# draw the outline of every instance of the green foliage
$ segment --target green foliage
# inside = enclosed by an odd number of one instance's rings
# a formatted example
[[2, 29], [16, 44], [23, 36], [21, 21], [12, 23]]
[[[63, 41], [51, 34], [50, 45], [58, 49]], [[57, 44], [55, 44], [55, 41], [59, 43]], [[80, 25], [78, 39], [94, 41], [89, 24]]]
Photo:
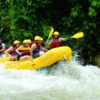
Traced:
[[95, 9], [94, 9], [91, 7], [89, 7], [89, 10], [88, 15], [91, 16], [96, 16], [96, 12]]
[[79, 10], [80, 12], [81, 6], [79, 5], [74, 5], [76, 6], [71, 8], [70, 16], [73, 17], [77, 17], [79, 14]]
[[[92, 58], [97, 54], [95, 53], [99, 53], [98, 46], [100, 43], [100, 39], [97, 38], [100, 37], [99, 24], [99, 17], [100, 1], [98, 0], [83, 0], [85, 1], [79, 0], [80, 1], [74, 0], [5, 0], [1, 0], [0, 3], [0, 28], [2, 35], [3, 33], [2, 37], [6, 43], [12, 43], [13, 40], [18, 39], [22, 41], [22, 40], [26, 38], [30, 38], [33, 39], [33, 36], [38, 35], [36, 34], [44, 36], [45, 41], [48, 36], [50, 29], [50, 28], [52, 25], [55, 29], [56, 30], [60, 32], [62, 37], [68, 37], [80, 31], [83, 31], [85, 34], [85, 38], [77, 40], [72, 40], [67, 42], [67, 44], [71, 46], [72, 48], [76, 50], [80, 53], [81, 57], [85, 58], [88, 63], [92, 62], [91, 58]], [[42, 32], [44, 34], [39, 34]]]

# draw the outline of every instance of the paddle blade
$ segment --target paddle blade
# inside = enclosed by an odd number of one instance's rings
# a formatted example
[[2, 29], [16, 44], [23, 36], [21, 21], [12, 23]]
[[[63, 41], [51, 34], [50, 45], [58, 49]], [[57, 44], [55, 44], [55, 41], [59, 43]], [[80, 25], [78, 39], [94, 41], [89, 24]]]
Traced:
[[48, 39], [49, 37], [50, 39], [53, 34], [54, 30], [53, 26], [50, 31]]
[[80, 33], [77, 33], [70, 38], [72, 38], [79, 39], [77, 38], [82, 38], [84, 35], [84, 33], [82, 32], [78, 32]]

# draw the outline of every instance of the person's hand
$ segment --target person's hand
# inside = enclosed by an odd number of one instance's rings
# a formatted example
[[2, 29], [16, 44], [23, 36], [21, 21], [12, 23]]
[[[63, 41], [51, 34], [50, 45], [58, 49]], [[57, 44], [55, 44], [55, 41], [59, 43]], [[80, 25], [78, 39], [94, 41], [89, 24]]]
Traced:
[[33, 59], [34, 58], [30, 57], [30, 60], [33, 61]]
[[22, 53], [19, 53], [19, 55], [22, 55]]

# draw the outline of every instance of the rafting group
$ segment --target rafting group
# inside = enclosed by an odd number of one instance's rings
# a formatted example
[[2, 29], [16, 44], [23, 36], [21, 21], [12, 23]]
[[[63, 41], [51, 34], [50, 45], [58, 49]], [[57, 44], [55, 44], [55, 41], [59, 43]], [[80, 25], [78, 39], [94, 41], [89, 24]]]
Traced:
[[0, 40], [0, 57], [10, 56], [12, 58], [9, 60], [13, 61], [22, 60], [28, 59], [32, 60], [32, 59], [40, 56], [44, 54], [48, 51], [48, 47], [49, 49], [59, 47], [61, 46], [61, 42], [64, 41], [68, 40], [65, 38], [61, 38], [59, 34], [59, 32], [55, 31], [53, 34], [53, 38], [50, 39], [48, 43], [44, 44], [43, 38], [40, 36], [35, 36], [33, 41], [29, 39], [27, 39], [23, 40], [23, 41], [22, 45], [19, 40], [15, 40], [13, 44], [11, 45], [6, 49], [6, 47], [4, 43], [3, 43], [1, 38]]

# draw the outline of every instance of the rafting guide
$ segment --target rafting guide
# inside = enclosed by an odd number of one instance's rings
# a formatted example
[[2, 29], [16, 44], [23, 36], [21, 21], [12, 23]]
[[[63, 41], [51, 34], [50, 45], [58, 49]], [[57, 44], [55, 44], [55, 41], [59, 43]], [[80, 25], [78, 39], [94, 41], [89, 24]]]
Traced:
[[64, 41], [68, 40], [65, 38], [61, 38], [59, 32], [55, 31], [53, 35], [53, 37], [48, 44], [49, 47], [50, 45], [50, 48], [54, 48], [59, 47], [61, 46], [61, 42]]

